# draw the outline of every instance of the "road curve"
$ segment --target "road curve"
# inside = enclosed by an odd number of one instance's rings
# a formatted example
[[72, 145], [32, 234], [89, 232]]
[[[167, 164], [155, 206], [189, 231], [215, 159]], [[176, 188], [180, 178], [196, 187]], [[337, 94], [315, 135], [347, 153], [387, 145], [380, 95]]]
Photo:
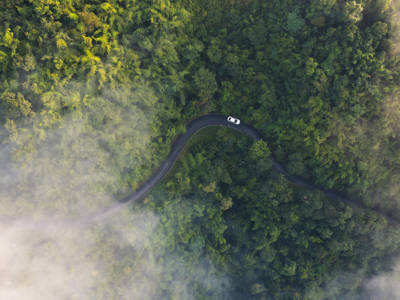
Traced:
[[[86, 218], [85, 223], [99, 222], [116, 213], [123, 207], [127, 205], [143, 199], [151, 190], [155, 186], [163, 179], [173, 166], [178, 158], [184, 147], [192, 135], [203, 128], [211, 126], [221, 126], [228, 127], [241, 132], [256, 140], [264, 140], [269, 144], [267, 139], [260, 134], [255, 128], [241, 121], [240, 125], [235, 125], [227, 121], [227, 117], [223, 115], [213, 114], [205, 115], [193, 120], [187, 125], [186, 132], [178, 136], [176, 140], [172, 143], [170, 153], [153, 175], [137, 189], [134, 193], [123, 199], [115, 205], [101, 212]], [[352, 200], [347, 198], [338, 192], [321, 188], [306, 180], [297, 176], [291, 175], [280, 165], [271, 153], [273, 168], [280, 173], [290, 182], [298, 186], [312, 190], [317, 190], [323, 193], [329, 198], [335, 201], [340, 201], [355, 208], [360, 208], [373, 211], [386, 218], [389, 223], [393, 225], [400, 225], [400, 221], [384, 212], [378, 209], [369, 207], [357, 200]]]

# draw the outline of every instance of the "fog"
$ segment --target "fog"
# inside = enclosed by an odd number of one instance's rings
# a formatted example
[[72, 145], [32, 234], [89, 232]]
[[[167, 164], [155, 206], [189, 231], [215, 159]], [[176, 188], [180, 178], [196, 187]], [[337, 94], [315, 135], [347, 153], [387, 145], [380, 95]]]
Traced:
[[[205, 275], [214, 265], [207, 259], [194, 270], [189, 269], [185, 260], [170, 251], [166, 236], [158, 229], [159, 216], [149, 210], [137, 208], [133, 205], [118, 206], [117, 195], [126, 196], [134, 189], [128, 183], [144, 179], [152, 172], [145, 164], [153, 154], [150, 146], [152, 130], [150, 126], [156, 126], [154, 103], [157, 99], [151, 89], [144, 85], [135, 88], [125, 87], [103, 91], [92, 97], [86, 87], [78, 83], [73, 83], [67, 88], [48, 94], [50, 104], [57, 97], [65, 102], [85, 102], [82, 107], [67, 113], [62, 119], [49, 120], [47, 115], [36, 115], [30, 124], [15, 124], [21, 129], [2, 143], [0, 150], [0, 283], [0, 299], [14, 300], [39, 299], [162, 299], [163, 292], [168, 289], [179, 299], [189, 299], [193, 298], [191, 282], [217, 289], [228, 280]], [[101, 213], [109, 207], [114, 207], [113, 211], [99, 222], [89, 223], [83, 221], [97, 212]], [[165, 276], [171, 272], [175, 275], [167, 281]], [[43, 126], [43, 122], [49, 122], [49, 126]]]
[[389, 10], [388, 8], [387, 13], [391, 28], [390, 32], [391, 44], [391, 54], [394, 55], [399, 55], [400, 53], [400, 1], [398, 0], [391, 0], [390, 3]]
[[400, 299], [400, 260], [398, 260], [396, 264], [393, 266], [393, 270], [390, 272], [386, 272], [372, 278], [366, 282], [365, 287], [371, 300]]
[[[9, 127], [7, 134], [0, 131], [0, 136], [10, 136], [0, 147], [0, 299], [14, 300], [87, 299], [163, 299], [163, 291], [169, 288], [177, 299], [194, 299], [191, 282], [206, 286], [211, 290], [226, 289], [229, 285], [229, 278], [214, 276], [206, 277], [214, 267], [211, 261], [205, 258], [195, 271], [190, 270], [185, 259], [171, 252], [168, 244], [162, 241], [168, 238], [157, 230], [161, 217], [150, 211], [136, 208], [131, 205], [116, 208], [103, 223], [89, 224], [82, 222], [86, 217], [114, 206], [118, 200], [115, 194], [126, 195], [134, 188], [128, 182], [139, 182], [150, 174], [150, 168], [143, 167], [154, 154], [151, 150], [152, 128], [160, 125], [155, 118], [156, 94], [145, 84], [134, 88], [122, 86], [112, 90], [103, 90], [96, 96], [92, 95], [83, 84], [75, 82], [60, 90], [47, 94], [50, 114], [36, 115], [30, 124], [15, 124], [21, 129], [15, 135]], [[376, 170], [367, 166], [381, 165], [390, 159], [390, 155], [382, 150], [387, 146], [383, 141], [394, 133], [399, 134], [400, 107], [397, 93], [382, 106], [382, 119], [374, 124], [360, 124], [353, 128], [353, 133], [346, 136], [348, 124], [340, 120], [332, 126], [343, 129], [343, 138], [354, 136], [366, 156], [358, 164], [366, 167], [365, 178], [372, 180], [377, 177]], [[362, 286], [371, 299], [400, 299], [400, 258], [391, 271], [382, 273], [365, 280]], [[392, 23], [392, 55], [400, 54], [400, 0], [394, 0], [388, 14]], [[376, 191], [379, 197], [373, 196], [366, 200], [371, 204], [377, 204], [383, 196], [398, 197], [400, 174], [394, 174], [389, 185], [378, 187]], [[360, 285], [366, 274], [339, 274], [326, 286], [333, 293], [347, 283], [346, 278], [358, 277]], [[54, 122], [51, 107], [60, 101], [71, 106], [77, 101], [79, 109], [68, 111], [61, 119]], [[171, 271], [175, 274], [173, 280], [166, 281], [165, 274]], [[378, 235], [373, 237], [377, 244], [383, 242]], [[160, 241], [155, 248], [153, 239], [155, 235]], [[372, 128], [383, 135], [374, 135]], [[55, 107], [53, 113], [60, 108]]]

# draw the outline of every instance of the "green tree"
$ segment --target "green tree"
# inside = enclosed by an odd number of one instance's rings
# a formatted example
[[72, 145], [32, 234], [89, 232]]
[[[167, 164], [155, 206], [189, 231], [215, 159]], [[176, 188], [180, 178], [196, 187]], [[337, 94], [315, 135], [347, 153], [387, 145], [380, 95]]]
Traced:
[[218, 86], [216, 81], [215, 74], [203, 67], [199, 69], [198, 70], [194, 76], [194, 81], [198, 94], [200, 98], [203, 103], [209, 101], [214, 94], [217, 90]]

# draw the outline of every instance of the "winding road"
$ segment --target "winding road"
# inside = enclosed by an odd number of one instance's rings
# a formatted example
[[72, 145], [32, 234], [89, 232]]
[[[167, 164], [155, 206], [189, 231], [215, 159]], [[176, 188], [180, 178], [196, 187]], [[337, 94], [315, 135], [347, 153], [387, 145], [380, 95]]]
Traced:
[[[103, 211], [86, 218], [85, 223], [100, 222], [114, 214], [127, 205], [143, 199], [151, 190], [155, 186], [163, 179], [173, 166], [178, 158], [184, 147], [192, 135], [203, 128], [210, 126], [221, 126], [228, 127], [241, 132], [256, 140], [263, 140], [269, 144], [267, 139], [260, 134], [256, 129], [242, 121], [239, 125], [235, 125], [227, 121], [227, 117], [223, 115], [213, 114], [205, 115], [193, 120], [187, 125], [186, 132], [182, 134], [172, 143], [170, 152], [168, 156], [154, 174], [145, 182], [132, 194], [125, 198], [115, 205], [110, 207]], [[321, 188], [306, 180], [297, 176], [291, 175], [280, 165], [271, 153], [273, 168], [280, 173], [290, 182], [298, 186], [312, 190], [317, 190], [323, 193], [329, 198], [335, 201], [340, 201], [356, 209], [360, 208], [372, 211], [386, 218], [389, 223], [393, 225], [400, 225], [400, 221], [380, 210], [376, 208], [370, 208], [358, 200], [351, 200], [338, 192]]]

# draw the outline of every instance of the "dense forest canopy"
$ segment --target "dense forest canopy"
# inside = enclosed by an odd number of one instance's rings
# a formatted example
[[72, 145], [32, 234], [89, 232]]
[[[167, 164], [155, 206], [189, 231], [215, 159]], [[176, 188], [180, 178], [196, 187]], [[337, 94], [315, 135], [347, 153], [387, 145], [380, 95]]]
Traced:
[[[354, 209], [326, 198], [320, 193], [293, 186], [272, 169], [270, 154], [274, 154], [289, 173], [303, 177], [321, 187], [337, 190], [351, 198], [400, 218], [399, 182], [400, 178], [400, 63], [399, 0], [270, 0], [266, 1], [246, 0], [15, 0], [0, 2], [0, 215], [35, 219], [69, 217], [99, 210], [123, 198], [143, 183], [167, 156], [172, 142], [190, 120], [207, 113], [222, 113], [235, 116], [252, 125], [265, 135], [271, 143], [255, 142], [228, 129], [208, 128], [194, 137], [169, 176], [141, 203], [124, 212], [110, 225], [98, 226], [63, 241], [23, 244], [21, 249], [33, 250], [40, 246], [41, 256], [50, 257], [56, 262], [73, 251], [80, 254], [62, 273], [85, 274], [86, 268], [69, 268], [84, 260], [94, 261], [87, 281], [72, 294], [57, 291], [59, 299], [147, 299], [379, 299], [396, 297], [395, 291], [375, 284], [374, 277], [391, 270], [399, 253], [400, 231], [372, 211]], [[0, 292], [0, 296], [9, 297], [13, 287], [16, 297], [29, 281], [17, 276], [22, 269], [14, 272], [21, 282]], [[0, 253], [0, 282], [4, 276], [2, 262], [9, 252]], [[25, 221], [17, 230], [0, 229], [17, 234], [27, 229]], [[64, 286], [76, 284], [70, 275]], [[72, 241], [79, 238], [85, 246]], [[27, 266], [32, 261], [20, 259]]]

